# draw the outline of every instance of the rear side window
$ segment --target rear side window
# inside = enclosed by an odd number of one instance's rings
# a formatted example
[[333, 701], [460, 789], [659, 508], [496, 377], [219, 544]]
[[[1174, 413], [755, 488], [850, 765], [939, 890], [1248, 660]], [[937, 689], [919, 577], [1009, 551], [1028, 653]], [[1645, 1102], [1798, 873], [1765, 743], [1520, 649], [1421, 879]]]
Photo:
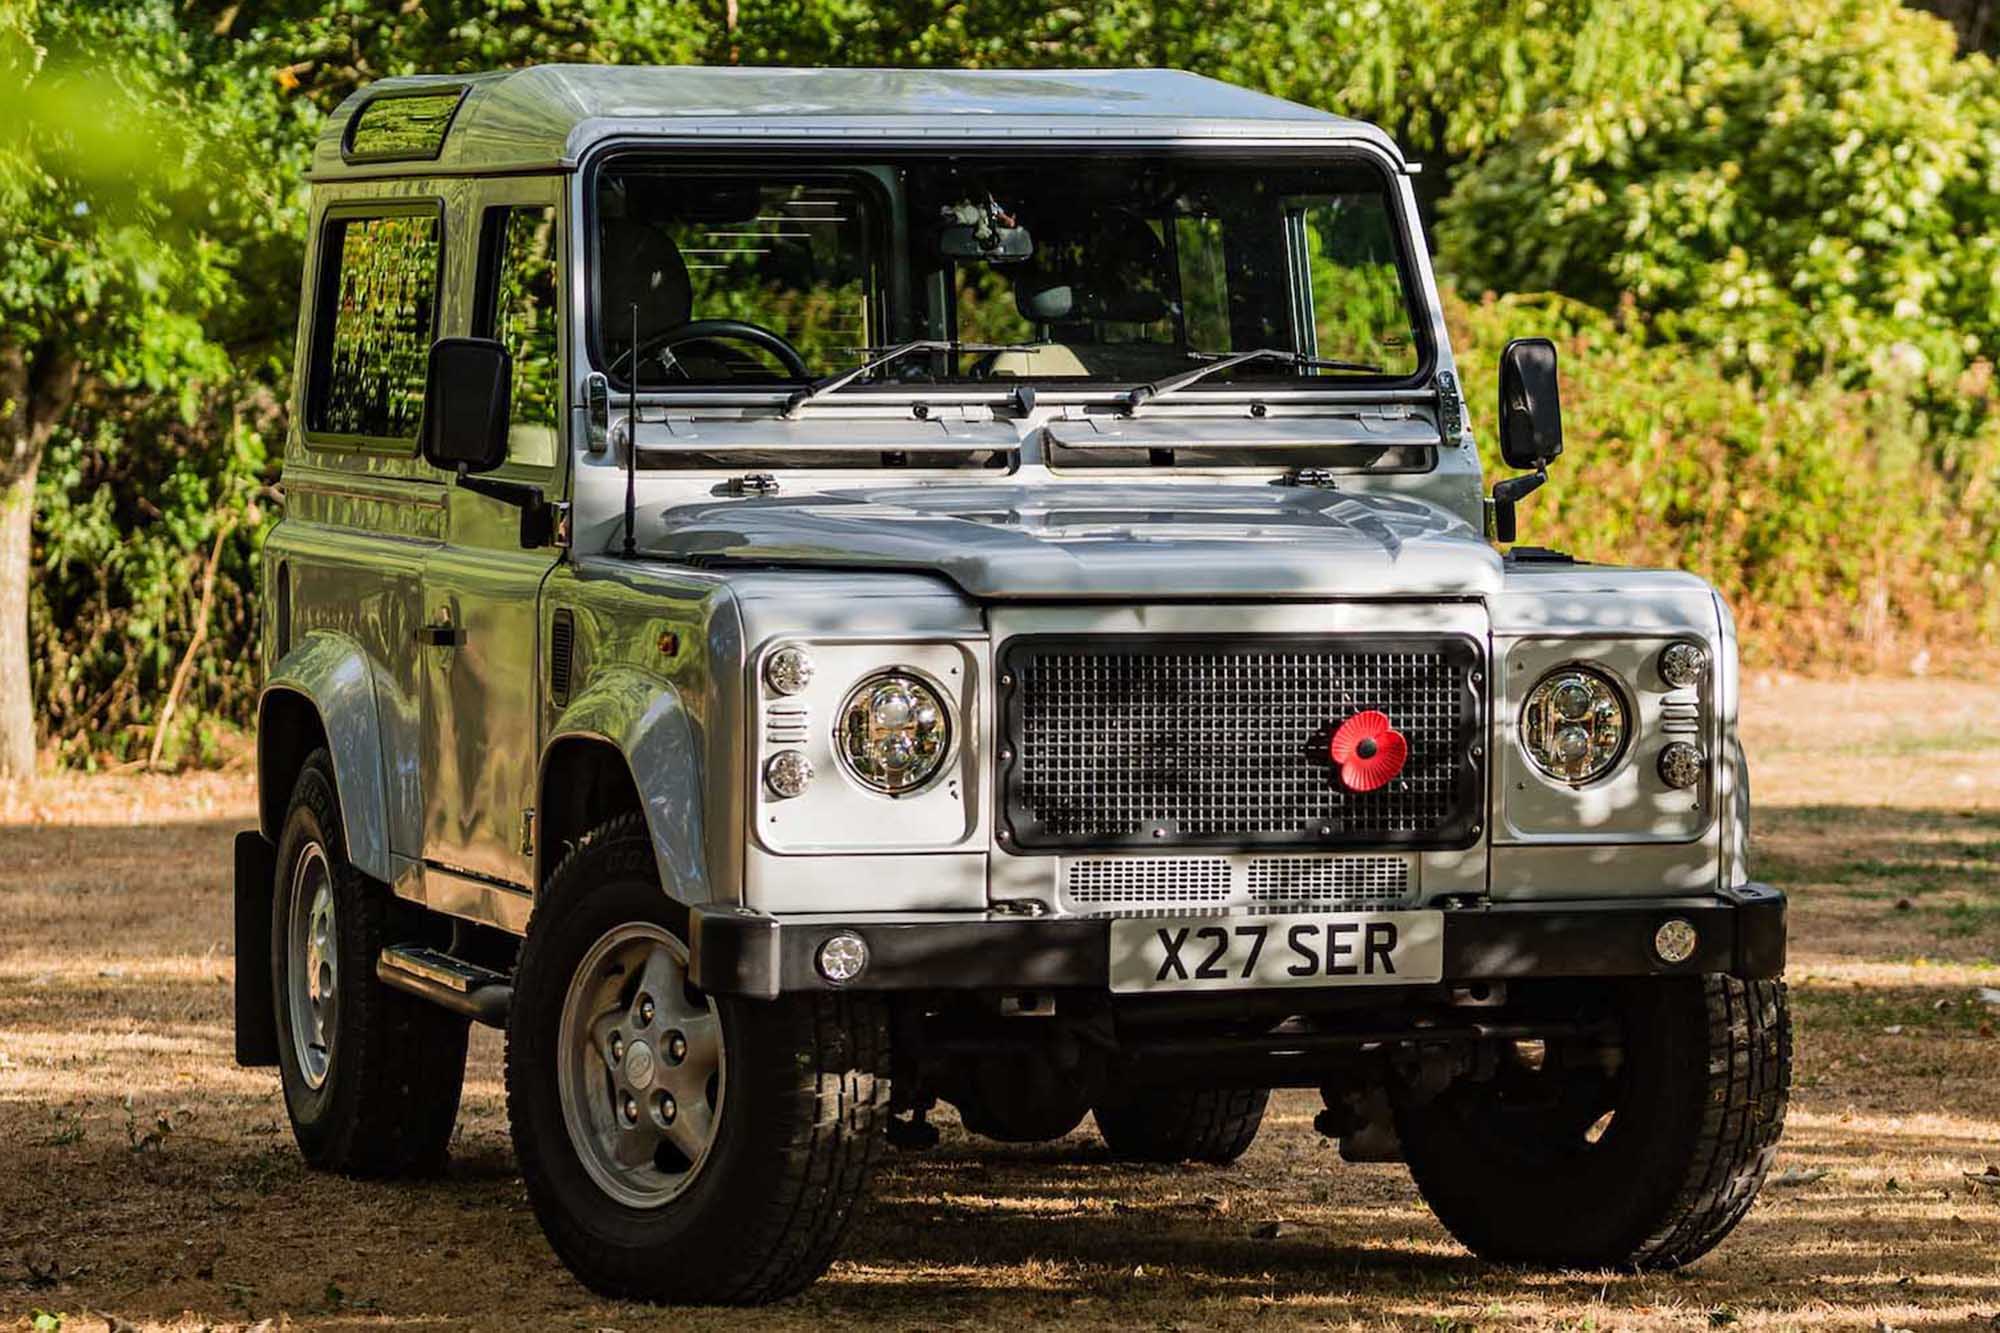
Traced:
[[429, 349], [434, 337], [440, 253], [438, 215], [429, 210], [382, 216], [341, 216], [328, 221], [323, 243], [306, 417], [307, 432], [362, 441], [413, 442], [421, 416]]

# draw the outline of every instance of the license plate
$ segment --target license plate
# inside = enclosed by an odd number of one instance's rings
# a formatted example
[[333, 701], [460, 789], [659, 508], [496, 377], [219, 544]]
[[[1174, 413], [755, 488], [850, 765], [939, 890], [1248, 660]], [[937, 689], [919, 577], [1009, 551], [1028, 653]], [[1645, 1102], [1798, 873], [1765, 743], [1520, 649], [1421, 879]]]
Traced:
[[1114, 993], [1435, 983], [1442, 978], [1443, 913], [1438, 911], [1383, 911], [1329, 914], [1115, 919], [1110, 926], [1110, 985]]

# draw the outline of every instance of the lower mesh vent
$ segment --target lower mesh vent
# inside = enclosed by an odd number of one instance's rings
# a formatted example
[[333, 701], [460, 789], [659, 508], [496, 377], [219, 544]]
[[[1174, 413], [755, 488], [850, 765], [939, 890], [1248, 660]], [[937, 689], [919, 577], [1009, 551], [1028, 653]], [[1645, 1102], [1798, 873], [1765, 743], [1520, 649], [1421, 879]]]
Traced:
[[1409, 864], [1401, 858], [1356, 856], [1332, 858], [1300, 857], [1254, 859], [1248, 864], [1248, 896], [1257, 903], [1374, 904], [1401, 901], [1409, 892]]
[[1232, 885], [1231, 864], [1224, 858], [1118, 858], [1069, 861], [1065, 868], [1067, 894], [1073, 902], [1089, 903], [1176, 902], [1224, 902], [1229, 898]]

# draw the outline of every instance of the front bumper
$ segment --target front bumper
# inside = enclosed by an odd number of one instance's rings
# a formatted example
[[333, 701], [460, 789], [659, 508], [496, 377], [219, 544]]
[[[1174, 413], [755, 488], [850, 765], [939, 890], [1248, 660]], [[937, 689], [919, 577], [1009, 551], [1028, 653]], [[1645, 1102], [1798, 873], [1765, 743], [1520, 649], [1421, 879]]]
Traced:
[[[1105, 990], [1108, 983], [1110, 918], [978, 914], [770, 916], [744, 908], [707, 905], [691, 912], [691, 973], [696, 985], [713, 993], [765, 998], [804, 992]], [[1444, 909], [1444, 985], [1524, 978], [1634, 977], [1725, 972], [1746, 980], [1775, 978], [1783, 972], [1786, 952], [1785, 896], [1771, 886], [1750, 883], [1710, 896], [1502, 903]], [[867, 945], [868, 965], [857, 978], [838, 986], [820, 975], [815, 960], [820, 944], [841, 931], [859, 935]], [[1686, 962], [1668, 965], [1652, 950], [1656, 930], [1673, 917], [1695, 926], [1698, 947]]]

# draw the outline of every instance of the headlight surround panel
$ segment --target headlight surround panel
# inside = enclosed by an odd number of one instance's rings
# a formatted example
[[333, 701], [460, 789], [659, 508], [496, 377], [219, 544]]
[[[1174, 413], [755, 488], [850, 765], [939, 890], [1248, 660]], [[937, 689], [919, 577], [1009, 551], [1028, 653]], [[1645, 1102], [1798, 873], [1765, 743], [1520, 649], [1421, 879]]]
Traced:
[[[1698, 634], [1665, 631], [1657, 634], [1554, 635], [1517, 638], [1500, 644], [1507, 695], [1496, 709], [1496, 723], [1507, 733], [1497, 738], [1495, 842], [1500, 844], [1692, 842], [1702, 837], [1715, 820], [1717, 646]], [[1597, 709], [1614, 696], [1624, 711], [1624, 735], [1606, 761], [1607, 747], [1592, 747], [1597, 761], [1581, 768], [1542, 762], [1535, 752], [1549, 745], [1561, 723], [1553, 692], [1573, 676], [1600, 683], [1591, 706]], [[1662, 775], [1659, 759], [1666, 746], [1678, 742], [1694, 745], [1702, 755], [1702, 775], [1691, 787], [1676, 788]], [[1662, 653], [1677, 643], [1694, 643], [1706, 650], [1702, 668], [1688, 686], [1671, 685], [1661, 668]]]
[[[751, 837], [762, 849], [782, 855], [963, 850], [983, 845], [987, 833], [980, 737], [984, 707], [983, 643], [935, 639], [833, 641], [800, 636], [771, 639], [752, 655], [746, 675], [753, 705], [748, 711], [755, 780], [750, 796]], [[910, 718], [874, 730], [879, 736], [908, 728], [913, 764], [871, 763], [848, 745], [843, 722], [849, 710], [892, 681], [902, 682], [901, 693], [919, 700], [917, 712], [935, 709], [935, 718]], [[784, 751], [800, 753], [813, 775], [799, 794], [779, 798], [762, 776], [773, 757]], [[805, 649], [814, 665], [808, 682], [789, 691], [772, 682], [766, 666], [787, 650]], [[783, 686], [795, 685], [791, 674], [777, 672]]]

